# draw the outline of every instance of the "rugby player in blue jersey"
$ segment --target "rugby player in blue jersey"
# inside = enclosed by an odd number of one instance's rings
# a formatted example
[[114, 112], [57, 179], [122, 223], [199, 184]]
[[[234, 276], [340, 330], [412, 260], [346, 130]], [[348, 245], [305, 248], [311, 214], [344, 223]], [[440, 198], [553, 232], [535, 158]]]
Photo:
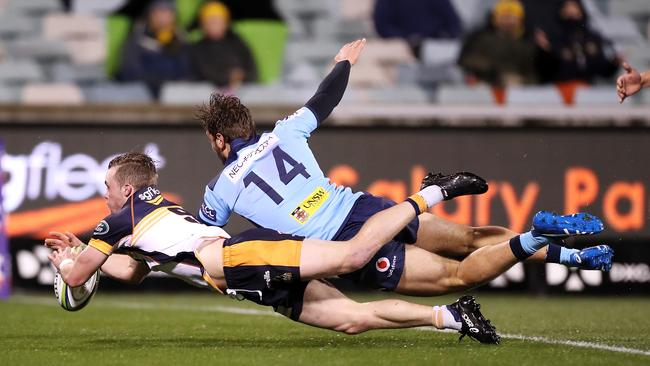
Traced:
[[[334, 58], [336, 65], [320, 85], [314, 96], [301, 108], [292, 115], [277, 122], [274, 129], [261, 135], [256, 134], [254, 122], [248, 109], [235, 97], [214, 93], [208, 102], [198, 110], [197, 117], [213, 149], [225, 165], [223, 171], [208, 183], [198, 217], [205, 224], [224, 227], [233, 211], [259, 226], [290, 234], [335, 241], [347, 240], [355, 235], [367, 219], [377, 212], [394, 205], [392, 201], [332, 184], [322, 171], [308, 144], [309, 136], [330, 114], [341, 99], [346, 88], [351, 67], [358, 60], [366, 40], [358, 40], [344, 46]], [[439, 280], [453, 261], [440, 255], [465, 256], [473, 252], [508, 240], [518, 234], [501, 227], [470, 227], [456, 224], [424, 212], [383, 247], [364, 268], [346, 276], [354, 281], [376, 288], [411, 295], [433, 295], [459, 290], [476, 285], [457, 286], [452, 284], [442, 285]], [[611, 264], [611, 249], [599, 247], [588, 248], [580, 251], [563, 247], [560, 240], [550, 241], [546, 249], [538, 251], [529, 258], [535, 261], [560, 263], [574, 267], [607, 270]], [[535, 216], [535, 226], [557, 219], [552, 214], [542, 212]], [[492, 271], [492, 268], [474, 268], [478, 271]], [[490, 260], [483, 265], [491, 267]]]

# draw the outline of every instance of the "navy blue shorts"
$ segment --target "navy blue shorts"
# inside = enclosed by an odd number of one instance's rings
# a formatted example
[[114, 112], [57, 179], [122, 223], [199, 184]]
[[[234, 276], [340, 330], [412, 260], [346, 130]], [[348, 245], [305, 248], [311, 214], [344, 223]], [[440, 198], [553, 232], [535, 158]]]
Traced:
[[[405, 244], [414, 244], [417, 240], [417, 232], [420, 224], [417, 216], [391, 241], [383, 246], [366, 266], [360, 270], [344, 275], [339, 277], [350, 279], [355, 282], [386, 291], [394, 291], [398, 284], [404, 269], [405, 255]], [[394, 201], [364, 193], [356, 202], [344, 223], [332, 240], [341, 241], [348, 240], [355, 236], [363, 225], [373, 214], [395, 205]]]
[[300, 253], [304, 237], [282, 234], [276, 231], [262, 228], [256, 228], [244, 232], [225, 240], [223, 247], [223, 266], [225, 278], [227, 285], [227, 295], [240, 300], [247, 299], [264, 306], [272, 306], [274, 310], [294, 320], [298, 320], [302, 311], [304, 293], [308, 283], [300, 280]]

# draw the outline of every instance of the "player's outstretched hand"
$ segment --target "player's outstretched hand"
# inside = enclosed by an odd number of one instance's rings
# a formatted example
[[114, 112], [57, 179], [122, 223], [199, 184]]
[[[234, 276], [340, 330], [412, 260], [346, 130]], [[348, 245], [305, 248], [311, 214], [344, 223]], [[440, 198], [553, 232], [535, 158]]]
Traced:
[[75, 258], [70, 248], [66, 248], [65, 250], [59, 251], [54, 251], [48, 255], [48, 258], [52, 264], [58, 270], [60, 270], [61, 261], [62, 262], [66, 259], [74, 260]]
[[46, 238], [44, 245], [49, 248], [59, 252], [63, 251], [67, 248], [72, 248], [77, 247], [83, 245], [83, 242], [76, 237], [73, 233], [69, 232], [62, 233], [58, 232], [51, 232], [48, 234], [54, 238]]
[[352, 66], [354, 65], [359, 57], [366, 43], [366, 39], [364, 38], [349, 43], [343, 46], [335, 57], [334, 59], [336, 63], [337, 62], [348, 60]]
[[633, 68], [627, 63], [623, 62], [622, 66], [626, 72], [617, 79], [617, 94], [619, 98], [619, 102], [622, 103], [627, 97], [635, 94], [641, 89], [642, 85], [642, 79], [640, 74], [637, 70]]

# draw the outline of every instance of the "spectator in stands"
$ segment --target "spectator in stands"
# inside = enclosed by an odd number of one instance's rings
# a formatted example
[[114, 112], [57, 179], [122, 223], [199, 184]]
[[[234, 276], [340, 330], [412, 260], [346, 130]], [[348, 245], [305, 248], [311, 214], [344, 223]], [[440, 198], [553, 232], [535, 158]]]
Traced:
[[198, 43], [192, 46], [190, 53], [190, 62], [194, 79], [206, 80], [220, 87], [227, 87], [234, 88], [243, 82], [257, 82], [257, 70], [251, 52], [246, 45], [230, 28], [230, 14], [228, 8], [220, 2], [207, 2], [201, 9], [199, 15], [201, 27], [204, 36]]
[[565, 0], [560, 5], [558, 15], [560, 30], [556, 36], [550, 37], [542, 30], [536, 30], [535, 35], [535, 41], [541, 51], [538, 61], [539, 71], [547, 79], [553, 82], [569, 82], [592, 83], [596, 77], [611, 77], [618, 70], [619, 60], [610, 42], [589, 27], [588, 16], [581, 2], [577, 0]]
[[155, 0], [148, 7], [144, 21], [136, 22], [122, 50], [122, 59], [117, 77], [121, 81], [144, 81], [150, 89], [154, 96], [158, 97], [161, 85], [166, 81], [183, 80], [189, 78], [188, 48], [176, 26], [176, 15], [174, 5], [170, 0]]
[[489, 21], [485, 27], [469, 35], [464, 42], [459, 59], [459, 65], [463, 68], [470, 83], [479, 80], [497, 87], [519, 84], [531, 84], [536, 82], [537, 78], [534, 61], [535, 53], [535, 46], [524, 39], [524, 9], [519, 0], [501, 0], [496, 3], [491, 13]]
[[455, 39], [460, 37], [462, 32], [461, 22], [450, 0], [376, 0], [373, 15], [376, 31], [383, 38], [403, 38], [410, 44], [415, 56], [419, 58], [419, 52], [422, 41], [428, 38], [439, 39]]

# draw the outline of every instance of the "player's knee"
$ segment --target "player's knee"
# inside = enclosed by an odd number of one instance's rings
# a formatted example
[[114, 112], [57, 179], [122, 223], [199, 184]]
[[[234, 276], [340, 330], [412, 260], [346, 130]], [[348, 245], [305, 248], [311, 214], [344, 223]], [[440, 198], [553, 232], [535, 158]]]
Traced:
[[342, 261], [341, 262], [341, 273], [350, 273], [359, 270], [365, 266], [371, 258], [368, 252], [357, 249], [353, 242], [347, 242], [342, 252], [345, 253]]
[[362, 333], [370, 329], [368, 322], [362, 319], [354, 319], [342, 324], [335, 329], [338, 331], [350, 335], [356, 335]]

